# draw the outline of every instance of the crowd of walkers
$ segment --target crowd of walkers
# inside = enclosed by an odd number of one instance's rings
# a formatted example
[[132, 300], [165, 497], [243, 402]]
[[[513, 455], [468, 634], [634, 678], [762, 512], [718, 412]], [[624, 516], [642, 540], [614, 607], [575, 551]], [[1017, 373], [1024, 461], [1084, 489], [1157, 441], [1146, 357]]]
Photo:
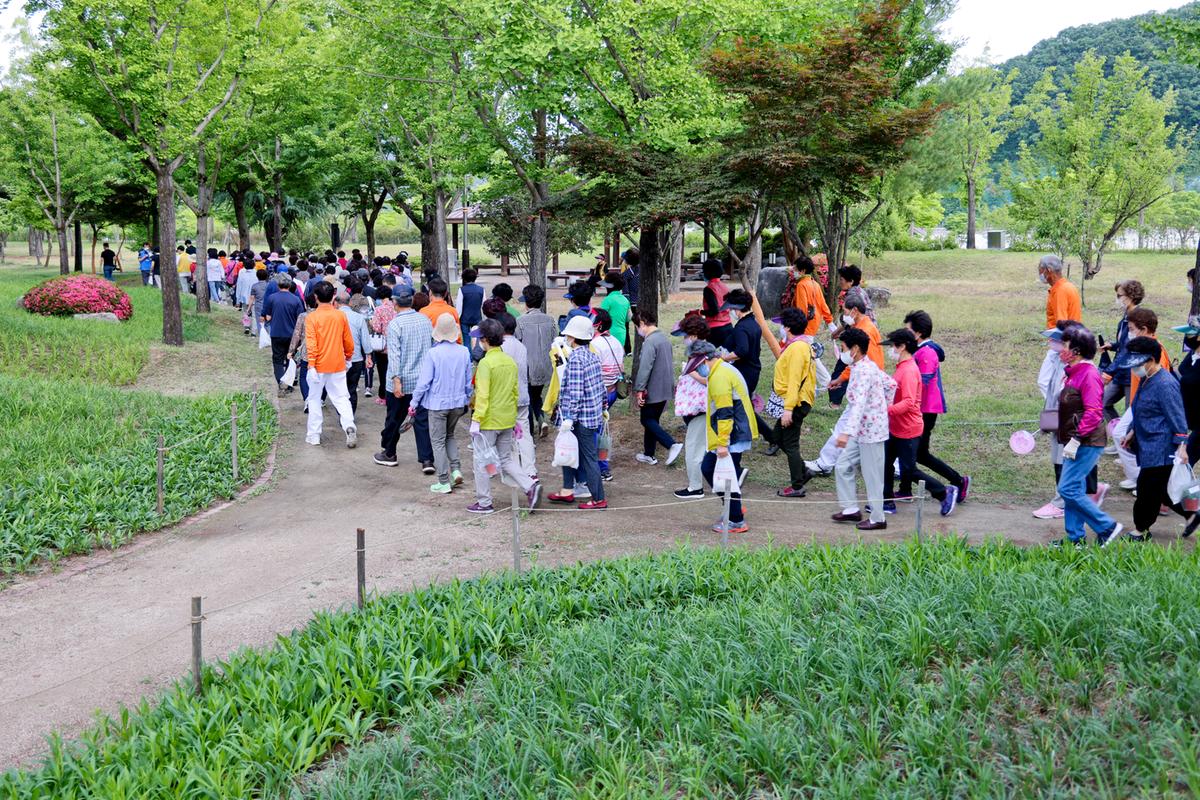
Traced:
[[[827, 304], [812, 258], [799, 257], [779, 315], [768, 321], [755, 294], [726, 285], [721, 262], [706, 260], [701, 306], [665, 331], [654, 313], [633, 303], [624, 290], [637, 281], [638, 252], [631, 248], [614, 267], [598, 259], [597, 271], [567, 288], [568, 312], [557, 319], [546, 313], [545, 289], [530, 284], [517, 293], [505, 282], [486, 290], [468, 268], [456, 293], [437, 272], [414, 276], [406, 254], [367, 262], [360, 253], [238, 253], [231, 257], [211, 249], [203, 266], [185, 270], [186, 245], [180, 251], [181, 281], [202, 268], [213, 298], [244, 308], [243, 327], [272, 350], [274, 376], [288, 395], [297, 383], [308, 419], [306, 442], [321, 444], [325, 403], [332, 404], [349, 447], [357, 445], [359, 391], [387, 409], [375, 463], [396, 468], [402, 434], [413, 432], [415, 465], [432, 478], [430, 492], [449, 495], [464, 486], [464, 472], [456, 437], [460, 424], [469, 426], [474, 499], [466, 510], [483, 515], [494, 511], [490, 478], [499, 474], [522, 491], [530, 509], [543, 497], [535, 450], [553, 426], [575, 439], [578, 462], [562, 469], [562, 485], [545, 499], [592, 511], [607, 508], [605, 485], [614, 478], [608, 410], [628, 396], [644, 431], [636, 461], [649, 466], [682, 460], [688, 483], [673, 492], [680, 499], [702, 498], [712, 491], [719, 460], [729, 458], [736, 474], [727, 515], [713, 530], [748, 531], [740, 494], [744, 457], [758, 440], [787, 459], [788, 481], [775, 492], [780, 499], [803, 499], [813, 478], [834, 475], [838, 507], [831, 520], [867, 531], [884, 530], [898, 503], [911, 502], [920, 483], [946, 517], [971, 496], [971, 478], [940, 459], [932, 436], [949, 407], [941, 373], [947, 352], [934, 339], [934, 318], [925, 309], [908, 312], [901, 327], [882, 335], [859, 267], [838, 268], [836, 303]], [[1046, 355], [1037, 381], [1045, 401], [1041, 428], [1051, 434], [1056, 496], [1033, 513], [1040, 519], [1064, 519], [1067, 543], [1082, 543], [1089, 526], [1104, 545], [1127, 531], [1101, 510], [1109, 487], [1098, 481], [1097, 461], [1107, 452], [1126, 470], [1121, 487], [1137, 494], [1129, 538], [1146, 542], [1160, 512], [1185, 515], [1187, 536], [1199, 519], [1166, 495], [1173, 466], [1200, 457], [1200, 371], [1192, 348], [1200, 343], [1200, 329], [1184, 327], [1188, 350], [1176, 365], [1156, 338], [1158, 322], [1138, 281], [1123, 281], [1114, 288], [1123, 317], [1111, 344], [1082, 327], [1080, 298], [1055, 257], [1044, 257], [1038, 269], [1047, 289]], [[821, 394], [841, 415], [813, 459], [801, 454], [801, 430]], [[759, 396], [764, 341], [775, 360], [772, 380]], [[671, 406], [683, 424], [681, 442], [662, 419]], [[684, 338], [683, 368], [677, 366], [671, 336]], [[640, 353], [636, 373], [626, 368], [637, 343]]]

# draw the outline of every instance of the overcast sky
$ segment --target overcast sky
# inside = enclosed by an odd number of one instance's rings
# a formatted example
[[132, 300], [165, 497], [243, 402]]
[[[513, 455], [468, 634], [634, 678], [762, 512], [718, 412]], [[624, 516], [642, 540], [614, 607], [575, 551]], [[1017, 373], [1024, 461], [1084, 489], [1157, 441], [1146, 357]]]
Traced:
[[1153, 11], [1163, 11], [1183, 5], [1183, 0], [1027, 0], [959, 0], [957, 9], [944, 28], [949, 38], [964, 43], [958, 54], [959, 64], [977, 60], [987, 51], [990, 61], [999, 62], [1026, 52], [1039, 41], [1052, 37], [1065, 28], [1134, 16]]
[[[959, 0], [957, 11], [947, 23], [945, 30], [949, 37], [964, 42], [957, 61], [964, 63], [975, 61], [987, 51], [991, 61], [1001, 61], [1026, 52], [1040, 40], [1052, 37], [1064, 28], [1132, 16], [1151, 11], [1162, 11], [1182, 5], [1184, 0], [1043, 0]], [[7, 35], [23, 4], [16, 2], [0, 11], [0, 36]], [[6, 67], [10, 58], [9, 45], [0, 38], [0, 68]]]

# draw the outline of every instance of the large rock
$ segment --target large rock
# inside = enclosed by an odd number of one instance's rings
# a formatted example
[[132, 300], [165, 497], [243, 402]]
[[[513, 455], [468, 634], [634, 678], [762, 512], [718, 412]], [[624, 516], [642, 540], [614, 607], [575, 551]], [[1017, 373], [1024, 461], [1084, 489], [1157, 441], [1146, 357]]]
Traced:
[[890, 302], [891, 291], [885, 288], [872, 286], [867, 286], [866, 291], [869, 299], [874, 309], [887, 308]]
[[780, 314], [780, 298], [788, 283], [789, 279], [787, 267], [764, 267], [760, 272], [756, 291], [759, 302], [765, 316], [769, 319]]
[[91, 320], [96, 320], [116, 323], [121, 321], [114, 312], [101, 312], [97, 313], [93, 313], [73, 314], [74, 319]]

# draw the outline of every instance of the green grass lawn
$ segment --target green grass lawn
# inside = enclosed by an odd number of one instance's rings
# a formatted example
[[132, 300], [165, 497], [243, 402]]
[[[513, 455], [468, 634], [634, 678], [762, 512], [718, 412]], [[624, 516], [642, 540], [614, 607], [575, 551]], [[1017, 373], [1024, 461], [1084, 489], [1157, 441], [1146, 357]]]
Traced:
[[[1122, 546], [1108, 551], [1023, 550], [996, 542], [977, 549], [946, 539], [923, 544], [750, 550], [689, 550], [548, 571], [498, 575], [374, 599], [364, 610], [319, 615], [306, 629], [206, 668], [203, 698], [184, 681], [160, 698], [98, 724], [75, 745], [54, 747], [43, 768], [0, 775], [0, 798], [296, 796], [330, 798], [421, 797], [1105, 797], [1194, 796], [1200, 788], [1196, 708], [1200, 702], [1199, 559], [1181, 549]], [[304, 775], [343, 745], [354, 748], [319, 774]]]
[[[135, 308], [133, 318], [123, 324], [37, 316], [17, 307], [17, 301], [29, 287], [55, 274], [18, 267], [0, 271], [0, 416], [6, 423], [0, 430], [0, 576], [28, 569], [43, 560], [122, 544], [137, 532], [166, 526], [220, 498], [227, 497], [261, 471], [275, 433], [275, 412], [269, 401], [259, 400], [259, 437], [251, 439], [248, 419], [249, 395], [221, 393], [208, 396], [173, 397], [119, 388], [134, 382], [147, 362], [151, 345], [161, 341], [161, 296], [158, 289], [127, 285]], [[157, 514], [156, 477], [156, 440], [161, 433], [168, 447], [229, 421], [229, 403], [236, 400], [243, 412], [239, 441], [239, 476], [232, 476], [229, 425], [173, 450], [166, 460], [164, 514]], [[207, 340], [214, 331], [214, 321], [185, 311], [185, 335], [190, 342]]]
[[[950, 410], [934, 433], [933, 449], [943, 460], [974, 477], [973, 491], [979, 499], [1045, 501], [1052, 495], [1053, 475], [1044, 438], [1031, 456], [1018, 457], [1008, 448], [1008, 437], [1018, 426], [991, 427], [974, 424], [988, 421], [1036, 420], [1043, 403], [1035, 381], [1046, 347], [1040, 334], [1045, 327], [1045, 288], [1036, 280], [1038, 254], [956, 250], [921, 253], [889, 253], [862, 264], [867, 284], [892, 290], [890, 307], [877, 310], [878, 326], [883, 335], [901, 326], [906, 312], [922, 308], [934, 317], [934, 337], [948, 352], [942, 372]], [[1119, 317], [1114, 305], [1113, 285], [1121, 279], [1137, 279], [1145, 285], [1147, 296], [1143, 305], [1159, 313], [1161, 337], [1172, 355], [1180, 354], [1183, 338], [1169, 327], [1185, 323], [1188, 304], [1185, 273], [1194, 263], [1193, 256], [1118, 252], [1106, 257], [1102, 273], [1086, 284], [1084, 321], [1093, 331], [1113, 339]], [[814, 413], [806, 420], [801, 446], [806, 458], [815, 458], [841, 412], [829, 410], [827, 401], [819, 395]], [[751, 483], [778, 487], [788, 482], [785, 459], [754, 457], [750, 464]], [[661, 312], [667, 329], [688, 309], [700, 307], [699, 292], [689, 292], [686, 303], [672, 302]], [[769, 395], [774, 359], [765, 344], [762, 351], [764, 369], [758, 393]], [[1106, 459], [1102, 465], [1102, 479], [1120, 481], [1119, 470]], [[683, 361], [681, 343], [677, 340], [677, 359]], [[825, 363], [832, 368], [833, 356], [827, 353]], [[1036, 422], [1021, 427], [1036, 431]]]

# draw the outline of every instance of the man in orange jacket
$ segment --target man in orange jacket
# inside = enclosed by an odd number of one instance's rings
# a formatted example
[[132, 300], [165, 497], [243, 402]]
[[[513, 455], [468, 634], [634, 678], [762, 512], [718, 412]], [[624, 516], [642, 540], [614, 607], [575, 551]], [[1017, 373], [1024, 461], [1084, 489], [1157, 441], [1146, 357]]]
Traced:
[[306, 442], [311, 445], [320, 445], [323, 420], [322, 393], [326, 394], [338, 413], [348, 448], [356, 447], [357, 433], [346, 378], [354, 351], [354, 342], [347, 317], [332, 306], [335, 290], [334, 284], [322, 281], [313, 290], [317, 300], [317, 308], [305, 316], [305, 333], [309, 367], [307, 376], [311, 401], [309, 405]]
[[[800, 276], [796, 285], [793, 306], [810, 316], [802, 338], [811, 345], [819, 332], [823, 322], [831, 332], [835, 329], [832, 314], [827, 304], [822, 286], [814, 279], [815, 265], [813, 259], [806, 255], [800, 255], [795, 262]], [[826, 390], [830, 381], [830, 373], [818, 357], [814, 362], [816, 370], [816, 387], [818, 391]]]
[[1038, 270], [1040, 281], [1049, 285], [1046, 307], [1047, 330], [1054, 329], [1060, 320], [1082, 322], [1081, 299], [1078, 289], [1063, 276], [1063, 265], [1061, 259], [1053, 255], [1047, 255], [1040, 258]]
[[[449, 291], [446, 281], [440, 275], [436, 275], [427, 282], [426, 287], [431, 299], [430, 303], [420, 310], [430, 321], [432, 327], [436, 326], [437, 319], [444, 313], [450, 314], [457, 324], [461, 321], [454, 305], [448, 302]], [[457, 343], [464, 344], [460, 335]]]

